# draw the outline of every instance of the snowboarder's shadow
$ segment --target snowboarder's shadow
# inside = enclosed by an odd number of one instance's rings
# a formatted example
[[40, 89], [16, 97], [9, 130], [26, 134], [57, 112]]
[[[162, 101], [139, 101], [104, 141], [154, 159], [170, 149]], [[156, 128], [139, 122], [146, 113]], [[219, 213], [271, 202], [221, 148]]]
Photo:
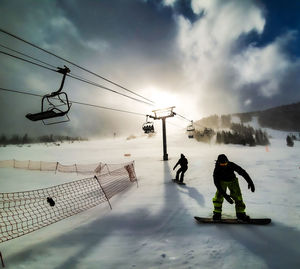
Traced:
[[[16, 267], [28, 260], [35, 261], [39, 261], [36, 257], [41, 257], [55, 253], [55, 249], [67, 249], [71, 247], [79, 248], [74, 254], [64, 256], [63, 254], [58, 253], [57, 260], [58, 265], [52, 265], [54, 269], [78, 268], [80, 262], [96, 248], [116, 231], [134, 232], [137, 234], [142, 234], [145, 236], [151, 236], [153, 232], [153, 227], [159, 227], [161, 224], [161, 219], [157, 218], [153, 219], [150, 212], [147, 210], [137, 209], [136, 211], [129, 214], [121, 214], [103, 217], [103, 216], [87, 224], [78, 227], [63, 234], [59, 234], [46, 240], [23, 249], [23, 250], [13, 255], [6, 258], [6, 263], [13, 267]], [[39, 266], [43, 263], [42, 258], [40, 258]], [[38, 268], [35, 263], [34, 268]], [[135, 241], [134, 237], [131, 240]], [[94, 231], [97, 231], [96, 235]]]
[[179, 186], [183, 189], [186, 189], [187, 191], [188, 192], [181, 190], [179, 191], [188, 195], [197, 202], [200, 206], [204, 207], [205, 203], [205, 200], [202, 194], [198, 192], [198, 190], [196, 188], [185, 185], [177, 185]]
[[[299, 260], [300, 252], [299, 244], [300, 238], [300, 233], [297, 229], [285, 226], [278, 223], [272, 223], [271, 225], [263, 226], [249, 226], [245, 225], [237, 227], [235, 226], [226, 226], [226, 230], [230, 235], [234, 239], [248, 249], [251, 253], [265, 261], [268, 268], [300, 268], [300, 258]], [[218, 226], [222, 235], [224, 232], [224, 226]]]

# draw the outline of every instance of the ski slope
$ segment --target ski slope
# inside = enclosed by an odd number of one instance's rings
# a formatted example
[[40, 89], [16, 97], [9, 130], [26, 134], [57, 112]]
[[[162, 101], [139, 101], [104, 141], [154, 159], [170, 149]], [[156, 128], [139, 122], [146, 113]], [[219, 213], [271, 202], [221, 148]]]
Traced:
[[[246, 147], [235, 145], [211, 145], [198, 142], [184, 134], [167, 134], [169, 161], [162, 161], [162, 139], [160, 133], [151, 138], [142, 136], [129, 140], [121, 138], [81, 142], [70, 144], [64, 143], [59, 147], [54, 145], [11, 146], [0, 148], [0, 159], [57, 161], [67, 164], [78, 163], [87, 164], [101, 161], [107, 163], [120, 163], [134, 160], [139, 187], [134, 186], [111, 199], [112, 211], [106, 203], [22, 237], [2, 243], [0, 247], [7, 268], [44, 268], [71, 269], [100, 268], [110, 269], [121, 268], [238, 268], [300, 268], [300, 173], [299, 166], [300, 142], [296, 141], [293, 148], [287, 147], [282, 134], [273, 132], [270, 147]], [[244, 168], [252, 178], [256, 187], [255, 194], [249, 191], [245, 180], [239, 176], [240, 184], [246, 205], [247, 214], [253, 217], [272, 217], [272, 224], [265, 226], [235, 225], [212, 225], [196, 224], [192, 216], [212, 216], [212, 198], [215, 192], [212, 176], [215, 161], [219, 153], [225, 153], [231, 161], [235, 162]], [[1, 192], [21, 191], [47, 187], [74, 180], [82, 177], [75, 174], [68, 174], [1, 168], [0, 173]], [[189, 161], [189, 168], [185, 176], [186, 187], [170, 182], [175, 174], [173, 167], [180, 156], [183, 152]], [[225, 202], [223, 206], [223, 217], [235, 217], [234, 206]], [[131, 154], [130, 158], [123, 155]]]

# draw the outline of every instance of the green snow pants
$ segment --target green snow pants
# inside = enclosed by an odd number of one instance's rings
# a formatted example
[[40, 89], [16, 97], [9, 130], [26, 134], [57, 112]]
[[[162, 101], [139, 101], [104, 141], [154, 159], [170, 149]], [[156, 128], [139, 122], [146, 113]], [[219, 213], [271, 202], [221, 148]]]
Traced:
[[[237, 177], [235, 180], [229, 182], [223, 181], [220, 182], [222, 188], [226, 193], [227, 188], [227, 186], [230, 191], [230, 195], [234, 201], [235, 205], [236, 213], [241, 213], [245, 212], [245, 208], [246, 208], [245, 204], [244, 204], [240, 188]], [[217, 191], [214, 198], [213, 197], [214, 211], [212, 212], [218, 213], [222, 213], [222, 204], [224, 200], [224, 198], [222, 194], [217, 190]]]

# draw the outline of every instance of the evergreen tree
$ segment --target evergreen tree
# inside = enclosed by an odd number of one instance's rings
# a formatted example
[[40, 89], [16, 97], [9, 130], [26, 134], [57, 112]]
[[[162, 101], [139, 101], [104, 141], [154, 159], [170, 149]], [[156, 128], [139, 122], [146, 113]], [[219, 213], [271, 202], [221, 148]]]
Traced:
[[26, 144], [29, 143], [29, 139], [27, 134], [25, 134], [22, 139], [22, 144]]
[[0, 144], [3, 145], [7, 145], [8, 144], [8, 140], [6, 136], [3, 134], [2, 134], [0, 138]]
[[17, 134], [13, 135], [9, 141], [9, 144], [16, 144], [14, 145], [21, 144], [22, 143], [22, 139], [17, 135], [15, 135]]

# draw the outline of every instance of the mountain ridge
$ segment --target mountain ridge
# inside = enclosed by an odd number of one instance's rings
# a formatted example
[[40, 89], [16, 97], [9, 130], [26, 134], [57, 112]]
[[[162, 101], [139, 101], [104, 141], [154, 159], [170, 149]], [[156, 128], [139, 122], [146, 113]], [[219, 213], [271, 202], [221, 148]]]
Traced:
[[225, 115], [217, 116], [219, 115], [212, 115], [208, 117], [201, 118], [201, 119], [195, 122], [196, 125], [204, 127], [213, 128], [230, 128], [231, 124], [233, 123], [232, 120], [233, 117], [237, 117], [240, 119], [240, 123], [244, 124], [252, 121], [253, 117], [257, 117], [257, 120], [261, 128], [268, 128], [276, 130], [286, 131], [291, 132], [300, 132], [300, 101], [295, 103], [278, 106], [262, 110], [253, 111], [251, 112], [233, 113]]
[[231, 116], [238, 116], [242, 123], [246, 123], [252, 120], [252, 117], [257, 117], [259, 123], [261, 127], [269, 128], [277, 130], [288, 131], [300, 131], [300, 102], [274, 107], [268, 109], [255, 111], [251, 112], [237, 113], [231, 114]]

